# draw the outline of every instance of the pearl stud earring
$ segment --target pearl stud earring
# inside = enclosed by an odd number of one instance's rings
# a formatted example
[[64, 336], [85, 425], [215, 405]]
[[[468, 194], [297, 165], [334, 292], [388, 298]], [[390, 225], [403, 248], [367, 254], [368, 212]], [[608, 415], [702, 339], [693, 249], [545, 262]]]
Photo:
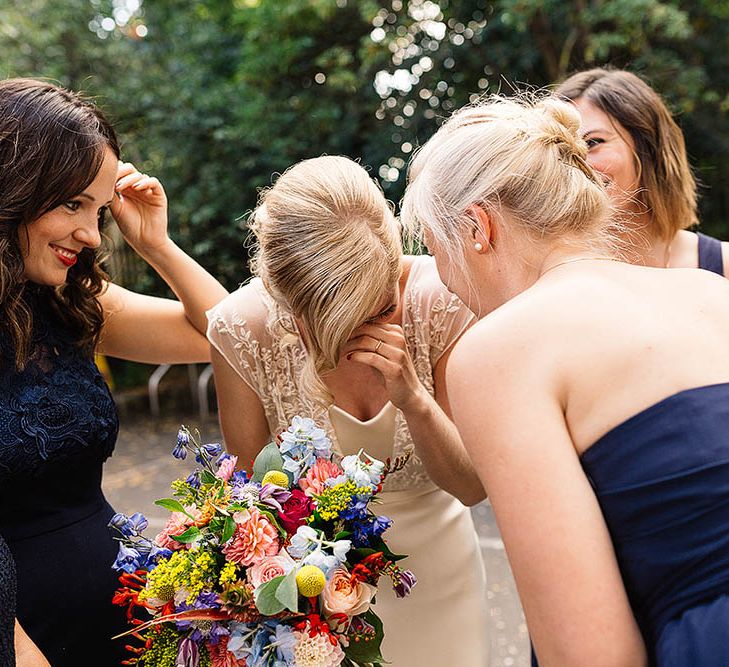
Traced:
[[483, 246], [480, 242], [476, 242], [474, 245], [474, 249], [478, 252], [480, 252], [483, 250]]

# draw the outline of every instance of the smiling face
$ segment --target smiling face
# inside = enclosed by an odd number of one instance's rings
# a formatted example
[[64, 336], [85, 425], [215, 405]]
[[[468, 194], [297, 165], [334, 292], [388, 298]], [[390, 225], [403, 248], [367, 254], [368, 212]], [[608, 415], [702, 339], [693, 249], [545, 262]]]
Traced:
[[31, 223], [21, 226], [18, 232], [24, 267], [24, 278], [37, 284], [49, 286], [60, 286], [66, 282], [68, 270], [76, 264], [77, 256], [84, 248], [97, 248], [101, 241], [99, 227], [100, 217], [109, 205], [114, 192], [118, 161], [114, 153], [107, 149], [102, 165], [92, 183], [76, 196], [44, 214]]
[[643, 212], [645, 208], [640, 205], [638, 198], [640, 186], [639, 162], [635, 150], [635, 144], [628, 131], [609, 115], [584, 98], [579, 98], [573, 102], [582, 117], [581, 133], [588, 146], [588, 162], [603, 178], [612, 201], [619, 211], [631, 212]]

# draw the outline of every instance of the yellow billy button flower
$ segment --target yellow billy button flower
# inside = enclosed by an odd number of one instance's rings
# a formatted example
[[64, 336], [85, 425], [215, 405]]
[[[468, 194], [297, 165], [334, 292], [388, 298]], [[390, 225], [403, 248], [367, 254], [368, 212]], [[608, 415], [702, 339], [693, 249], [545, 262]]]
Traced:
[[319, 567], [312, 565], [305, 565], [296, 573], [296, 581], [299, 592], [306, 597], [317, 597], [323, 590], [326, 584], [326, 579], [324, 573]]
[[283, 488], [288, 489], [289, 485], [289, 480], [288, 476], [284, 472], [276, 470], [269, 470], [264, 476], [262, 480], [262, 484], [270, 484], [278, 486]]

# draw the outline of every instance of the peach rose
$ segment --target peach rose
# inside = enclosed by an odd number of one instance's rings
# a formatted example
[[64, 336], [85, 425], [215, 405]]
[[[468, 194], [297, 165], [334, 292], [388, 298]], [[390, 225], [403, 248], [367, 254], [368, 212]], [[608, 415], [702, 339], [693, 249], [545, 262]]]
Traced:
[[276, 577], [288, 574], [295, 564], [294, 560], [290, 556], [283, 548], [278, 555], [272, 556], [267, 556], [258, 563], [247, 570], [248, 581], [255, 589], [262, 584], [267, 582]]
[[215, 474], [215, 476], [225, 481], [229, 481], [234, 471], [237, 464], [238, 456], [230, 456], [223, 460]]
[[320, 457], [309, 470], [306, 475], [299, 480], [299, 487], [309, 496], [318, 495], [322, 493], [325, 488], [325, 481], [330, 478], [335, 478], [343, 474], [342, 470], [337, 464]]
[[271, 523], [257, 508], [237, 512], [233, 515], [236, 525], [235, 533], [224, 547], [223, 552], [229, 560], [239, 565], [248, 566], [257, 564], [267, 556], [277, 555], [280, 548], [277, 529]]
[[321, 595], [325, 616], [341, 613], [351, 617], [364, 613], [369, 609], [371, 601], [376, 593], [376, 587], [358, 580], [354, 580], [344, 568], [339, 567], [334, 570]]
[[154, 541], [157, 546], [173, 550], [178, 550], [188, 546], [175, 541], [171, 536], [181, 534], [200, 519], [202, 515], [200, 510], [192, 506], [185, 507], [187, 512], [192, 518], [181, 512], [173, 512], [168, 519], [166, 524], [160, 533], [156, 536]]

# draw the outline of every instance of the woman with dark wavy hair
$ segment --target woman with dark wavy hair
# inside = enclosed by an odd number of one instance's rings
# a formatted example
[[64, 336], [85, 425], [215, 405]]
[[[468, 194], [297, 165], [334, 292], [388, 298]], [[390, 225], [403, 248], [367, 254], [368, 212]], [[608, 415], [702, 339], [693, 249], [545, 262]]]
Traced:
[[[111, 642], [111, 637], [124, 629], [124, 617], [110, 604], [117, 582], [111, 566], [118, 551], [106, 525], [114, 513], [101, 492], [101, 466], [113, 450], [119, 425], [113, 399], [93, 360], [94, 352], [147, 363], [206, 361], [210, 357], [205, 337], [205, 311], [227, 294], [221, 285], [173, 243], [167, 235], [167, 201], [160, 182], [119, 161], [119, 144], [110, 124], [93, 104], [50, 83], [23, 78], [0, 81], [0, 531], [13, 555], [17, 571], [17, 620], [54, 666], [119, 664], [124, 641]], [[127, 242], [167, 283], [180, 301], [143, 296], [114, 285], [100, 267], [98, 251], [106, 212], [113, 214]]]

